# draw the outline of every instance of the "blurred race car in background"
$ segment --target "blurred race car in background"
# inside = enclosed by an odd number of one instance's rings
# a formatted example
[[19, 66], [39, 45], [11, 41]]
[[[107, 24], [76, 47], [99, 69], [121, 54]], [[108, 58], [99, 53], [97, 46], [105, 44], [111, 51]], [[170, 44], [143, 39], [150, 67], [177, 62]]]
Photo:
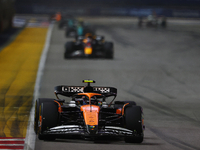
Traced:
[[65, 59], [72, 58], [102, 58], [113, 59], [114, 52], [113, 43], [111, 42], [105, 42], [104, 37], [102, 36], [94, 36], [90, 33], [88, 33], [84, 36], [77, 36], [75, 42], [66, 42], [65, 47], [64, 57]]
[[[132, 143], [142, 143], [144, 135], [144, 130], [143, 111], [141, 106], [137, 106], [134, 101], [114, 101], [117, 95], [117, 89], [113, 87], [91, 86], [90, 84], [96, 82], [93, 80], [83, 80], [83, 82], [88, 84], [85, 86], [68, 86], [64, 85], [56, 86], [54, 92], [57, 98], [57, 99], [44, 98], [40, 98], [36, 100], [35, 105], [35, 113], [34, 128], [35, 132], [40, 140], [54, 140], [62, 136], [72, 135], [90, 138], [92, 141], [105, 136], [108, 137], [124, 137], [125, 142]], [[58, 95], [61, 95], [70, 98], [68, 102], [63, 99], [59, 99]], [[112, 97], [110, 102], [108, 102], [108, 97]]]
[[65, 26], [65, 36], [68, 37], [84, 36], [86, 33], [90, 33], [95, 34], [95, 30], [94, 26], [93, 26], [87, 22], [86, 22], [81, 19], [77, 19], [72, 18], [68, 19], [66, 21], [62, 21], [62, 19], [59, 25], [60, 26]]
[[140, 28], [145, 26], [146, 27], [152, 28], [156, 28], [160, 27], [165, 28], [167, 27], [167, 18], [164, 16], [157, 16], [155, 12], [153, 10], [152, 14], [149, 15], [145, 18], [144, 19], [141, 15], [138, 19], [138, 27], [140, 27]]
[[70, 15], [64, 15], [66, 16], [62, 15], [61, 19], [58, 23], [58, 28], [61, 29], [66, 29], [68, 27], [72, 27], [74, 24], [76, 19], [74, 17]]

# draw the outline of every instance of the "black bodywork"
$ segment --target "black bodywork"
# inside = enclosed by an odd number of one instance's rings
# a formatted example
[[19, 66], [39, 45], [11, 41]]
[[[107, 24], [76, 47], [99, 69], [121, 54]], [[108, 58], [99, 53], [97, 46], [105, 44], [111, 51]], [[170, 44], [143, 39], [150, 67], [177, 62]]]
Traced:
[[[105, 42], [104, 37], [102, 36], [88, 37], [90, 38], [83, 36], [78, 36], [75, 41], [76, 42], [66, 42], [65, 46], [65, 50], [64, 57], [65, 59], [74, 58], [102, 58], [113, 59], [114, 55], [114, 46], [112, 42]], [[88, 54], [85, 50], [87, 47], [91, 47], [92, 51], [92, 52]]]

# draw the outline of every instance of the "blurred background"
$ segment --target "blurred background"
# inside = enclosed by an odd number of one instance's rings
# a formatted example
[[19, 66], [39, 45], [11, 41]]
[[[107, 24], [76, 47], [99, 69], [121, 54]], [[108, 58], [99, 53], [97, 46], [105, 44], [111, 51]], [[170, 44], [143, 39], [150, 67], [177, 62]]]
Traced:
[[26, 13], [37, 14], [52, 14], [58, 11], [62, 12], [64, 14], [82, 15], [97, 16], [111, 15], [118, 16], [146, 16], [152, 13], [152, 11], [155, 11], [157, 15], [163, 15], [167, 17], [185, 17], [200, 18], [200, 0], [47, 0], [16, 0], [15, 3], [16, 13], [23, 13], [28, 14]]
[[155, 17], [181, 18], [186, 18], [199, 19], [200, 15], [200, 0], [169, 0], [165, 1], [155, 0], [94, 0], [47, 0], [0, 0], [0, 32], [2, 32], [8, 28], [12, 27], [12, 22], [16, 22], [14, 26], [19, 26], [16, 24], [24, 24], [23, 20], [19, 21], [19, 17], [13, 21], [14, 15], [34, 14], [41, 15], [47, 15], [53, 17], [57, 12], [61, 12], [62, 16], [68, 15], [72, 15], [76, 17], [86, 16], [90, 16], [95, 17], [100, 16], [137, 17], [142, 19], [151, 15]]

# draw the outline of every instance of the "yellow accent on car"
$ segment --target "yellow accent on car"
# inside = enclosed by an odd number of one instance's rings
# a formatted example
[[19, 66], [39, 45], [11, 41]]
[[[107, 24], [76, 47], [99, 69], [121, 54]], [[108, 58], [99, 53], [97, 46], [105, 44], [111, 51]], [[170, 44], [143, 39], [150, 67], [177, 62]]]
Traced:
[[83, 80], [84, 83], [94, 83], [94, 80]]
[[91, 55], [92, 53], [92, 47], [85, 47], [84, 49], [84, 53], [87, 55]]

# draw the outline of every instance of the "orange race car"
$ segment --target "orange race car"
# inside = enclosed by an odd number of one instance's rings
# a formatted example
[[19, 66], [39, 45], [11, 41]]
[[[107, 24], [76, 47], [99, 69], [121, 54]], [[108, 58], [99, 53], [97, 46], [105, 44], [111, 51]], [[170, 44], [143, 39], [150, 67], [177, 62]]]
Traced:
[[[113, 87], [107, 87], [91, 86], [90, 83], [95, 83], [95, 80], [83, 80], [84, 83], [87, 83], [87, 86], [67, 86], [63, 85], [55, 87], [55, 94], [57, 99], [40, 98], [36, 100], [35, 107], [35, 116], [34, 129], [40, 140], [54, 140], [59, 137], [64, 135], [79, 135], [82, 137], [88, 137], [94, 139], [104, 136], [109, 136], [124, 137], [125, 142], [132, 143], [140, 143], [143, 141], [144, 133], [143, 134], [144, 129], [143, 112], [142, 107], [136, 105], [135, 101], [117, 101], [113, 102], [117, 95], [117, 89]], [[71, 98], [70, 102], [66, 102], [66, 100], [59, 99], [58, 95], [66, 96]], [[109, 97], [113, 97], [109, 103], [108, 101]]]

